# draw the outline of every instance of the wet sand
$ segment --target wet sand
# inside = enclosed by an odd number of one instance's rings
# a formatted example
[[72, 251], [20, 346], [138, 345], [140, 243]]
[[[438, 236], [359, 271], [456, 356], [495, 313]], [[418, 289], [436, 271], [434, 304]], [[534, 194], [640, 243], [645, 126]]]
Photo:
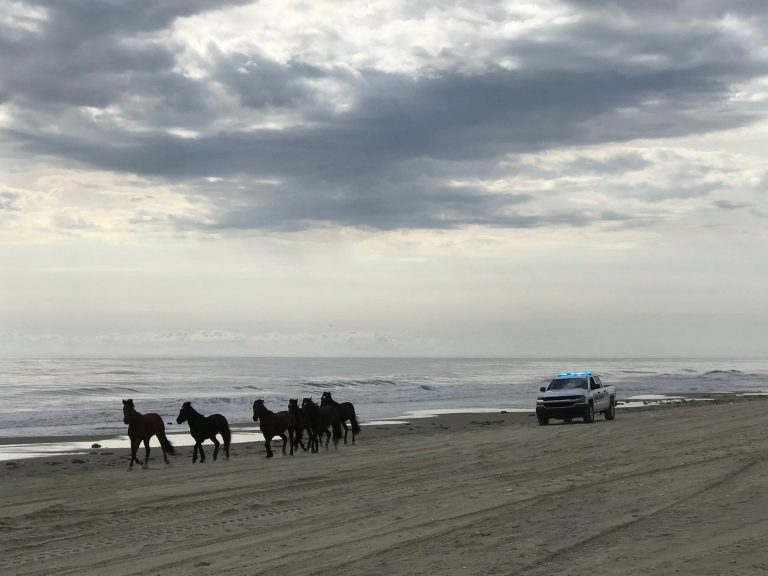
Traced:
[[516, 413], [460, 414], [411, 421], [407, 426], [366, 426], [357, 444], [315, 455], [304, 453], [267, 460], [259, 443], [234, 445], [231, 460], [193, 465], [187, 446], [166, 468], [156, 447], [148, 470], [127, 471], [126, 449], [0, 463], [0, 574], [179, 574], [255, 575], [260, 573], [401, 575], [409, 574], [634, 574], [733, 575], [765, 574], [768, 563], [768, 399], [722, 396], [711, 402], [680, 404], [618, 411], [616, 421], [538, 426], [533, 415]]

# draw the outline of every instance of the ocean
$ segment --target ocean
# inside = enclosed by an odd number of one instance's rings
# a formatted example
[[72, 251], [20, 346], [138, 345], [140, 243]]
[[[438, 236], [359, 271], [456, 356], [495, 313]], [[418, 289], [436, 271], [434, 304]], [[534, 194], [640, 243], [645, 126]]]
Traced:
[[546, 384], [557, 370], [591, 370], [600, 375], [604, 383], [616, 385], [619, 401], [640, 395], [725, 392], [768, 393], [768, 359], [621, 359], [331, 358], [0, 358], [0, 438], [124, 434], [126, 428], [122, 421], [122, 398], [132, 398], [140, 412], [157, 412], [176, 429], [175, 418], [182, 403], [189, 400], [202, 414], [221, 413], [233, 423], [252, 423], [252, 401], [261, 397], [273, 411], [285, 409], [289, 398], [312, 397], [318, 401], [323, 391], [331, 391], [336, 400], [353, 402], [362, 421], [407, 417], [411, 411], [468, 409], [532, 410], [539, 387]]

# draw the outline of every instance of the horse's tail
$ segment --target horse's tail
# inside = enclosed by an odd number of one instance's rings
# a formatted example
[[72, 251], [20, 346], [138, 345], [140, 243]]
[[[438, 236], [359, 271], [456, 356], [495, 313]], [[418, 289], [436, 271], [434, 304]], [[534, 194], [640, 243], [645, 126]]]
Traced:
[[225, 418], [222, 423], [222, 427], [221, 431], [222, 439], [223, 439], [225, 452], [228, 451], [231, 441], [231, 437], [232, 437], [230, 428], [228, 423]]
[[358, 435], [356, 434], [360, 434], [361, 428], [357, 419], [354, 409], [352, 409], [350, 417], [350, 421], [353, 434]]
[[163, 450], [167, 453], [174, 456], [177, 454], [174, 447], [164, 432], [161, 438], [159, 438]]

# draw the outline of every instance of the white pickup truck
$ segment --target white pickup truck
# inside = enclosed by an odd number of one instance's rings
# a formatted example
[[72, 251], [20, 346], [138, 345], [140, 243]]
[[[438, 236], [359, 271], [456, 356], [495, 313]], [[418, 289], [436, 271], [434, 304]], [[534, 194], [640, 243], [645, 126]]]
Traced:
[[547, 387], [540, 387], [540, 393], [537, 398], [536, 413], [539, 425], [548, 425], [550, 418], [561, 419], [567, 421], [580, 417], [587, 423], [592, 423], [596, 413], [602, 412], [607, 420], [613, 420], [615, 416], [616, 395], [614, 387], [609, 385], [603, 385], [598, 375], [588, 371], [581, 372], [558, 372]]

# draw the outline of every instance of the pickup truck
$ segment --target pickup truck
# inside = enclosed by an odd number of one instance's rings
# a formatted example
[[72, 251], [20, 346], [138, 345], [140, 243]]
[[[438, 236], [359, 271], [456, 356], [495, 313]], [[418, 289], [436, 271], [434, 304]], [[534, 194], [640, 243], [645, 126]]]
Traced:
[[540, 387], [540, 393], [537, 397], [536, 412], [537, 420], [540, 425], [548, 425], [550, 418], [561, 419], [567, 421], [581, 416], [586, 424], [594, 422], [595, 414], [602, 412], [607, 420], [613, 420], [615, 416], [616, 395], [614, 387], [610, 385], [603, 385], [599, 376], [589, 371], [581, 372], [558, 372], [547, 387]]

